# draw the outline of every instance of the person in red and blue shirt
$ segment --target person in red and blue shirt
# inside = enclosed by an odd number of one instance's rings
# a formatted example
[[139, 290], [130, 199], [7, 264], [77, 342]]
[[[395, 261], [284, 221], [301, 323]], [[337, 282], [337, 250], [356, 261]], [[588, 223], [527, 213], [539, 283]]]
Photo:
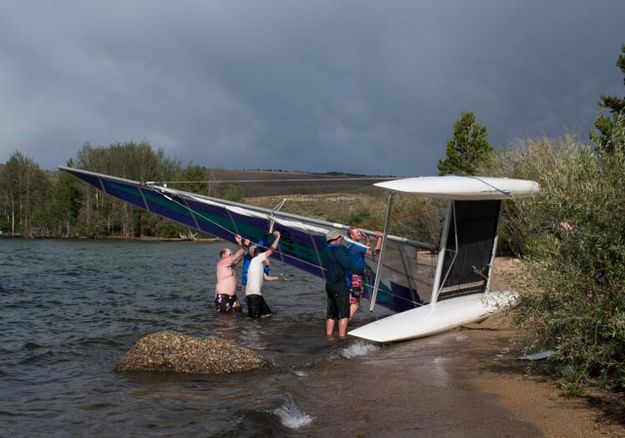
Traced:
[[[349, 239], [353, 241], [348, 244], [349, 256], [353, 263], [360, 268], [360, 272], [349, 272], [347, 276], [347, 286], [350, 292], [350, 314], [349, 319], [351, 320], [356, 312], [358, 311], [361, 299], [364, 292], [365, 281], [363, 273], [366, 267], [365, 260], [365, 256], [372, 257], [380, 252], [382, 240], [382, 234], [378, 231], [375, 232], [376, 241], [373, 250], [369, 246], [369, 236], [365, 234], [357, 227], [351, 227], [348, 233]], [[364, 245], [359, 243], [362, 240], [364, 240]]]

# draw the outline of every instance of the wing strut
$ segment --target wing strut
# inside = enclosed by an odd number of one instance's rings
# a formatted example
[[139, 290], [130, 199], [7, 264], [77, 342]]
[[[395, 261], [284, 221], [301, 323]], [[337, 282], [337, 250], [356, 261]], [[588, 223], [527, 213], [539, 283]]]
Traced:
[[386, 214], [383, 233], [382, 238], [382, 242], [380, 252], [373, 289], [370, 302], [370, 312], [374, 309], [378, 291], [380, 283], [380, 275], [383, 264], [388, 233], [392, 206], [393, 200], [393, 193], [389, 191], [388, 197]]
[[282, 201], [277, 204], [271, 212], [270, 220], [269, 233], [273, 233], [273, 231], [275, 223], [274, 212], [279, 211], [287, 201], [287, 198], [283, 198]]
[[[439, 252], [438, 254], [434, 280], [432, 286], [432, 294], [431, 303], [437, 302], [440, 290], [443, 267], [446, 254], [448, 238], [449, 234], [450, 222], [453, 216], [455, 227], [455, 215], [453, 211], [454, 205], [454, 201], [452, 200], [447, 201], [447, 205], [443, 221], [439, 246]], [[456, 236], [457, 238], [457, 231]]]

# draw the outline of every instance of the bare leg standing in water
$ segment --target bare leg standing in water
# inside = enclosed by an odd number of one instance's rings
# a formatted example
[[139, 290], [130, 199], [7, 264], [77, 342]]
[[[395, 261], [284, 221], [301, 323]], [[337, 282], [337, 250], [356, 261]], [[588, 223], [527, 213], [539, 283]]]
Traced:
[[349, 312], [350, 308], [349, 293], [346, 280], [347, 272], [360, 272], [359, 267], [352, 262], [348, 256], [348, 249], [341, 245], [344, 237], [336, 230], [331, 230], [326, 233], [326, 240], [327, 244], [322, 253], [322, 263], [325, 270], [326, 278], [327, 309], [326, 330], [326, 335], [329, 337], [333, 335], [335, 324], [338, 320], [338, 333], [341, 338], [345, 337], [349, 321]]

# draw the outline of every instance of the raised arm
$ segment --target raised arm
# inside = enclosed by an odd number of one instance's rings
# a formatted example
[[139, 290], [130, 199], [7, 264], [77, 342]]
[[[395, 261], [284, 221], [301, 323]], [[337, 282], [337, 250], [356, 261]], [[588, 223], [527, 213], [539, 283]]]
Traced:
[[369, 247], [369, 240], [367, 235], [362, 234], [367, 237], [366, 241], [366, 245], [370, 248], [367, 249], [366, 254], [368, 256], [372, 257], [380, 252], [381, 248], [382, 240], [382, 233], [376, 230], [375, 235], [375, 239], [376, 239], [375, 243], [373, 247]]
[[235, 237], [235, 241], [237, 244], [238, 248], [236, 252], [231, 256], [231, 261], [229, 264], [233, 265], [238, 263], [243, 257], [245, 252], [245, 246], [249, 246], [249, 238], [244, 241], [240, 235], [236, 235]]
[[269, 248], [265, 253], [267, 258], [271, 256], [277, 249], [279, 244], [279, 242], [281, 235], [279, 231], [274, 231], [273, 234], [275, 237], [275, 239]]
[[376, 231], [375, 234], [375, 236], [376, 240], [375, 245], [372, 251], [373, 251], [373, 255], [377, 254], [380, 252], [382, 243], [382, 234], [380, 231]]

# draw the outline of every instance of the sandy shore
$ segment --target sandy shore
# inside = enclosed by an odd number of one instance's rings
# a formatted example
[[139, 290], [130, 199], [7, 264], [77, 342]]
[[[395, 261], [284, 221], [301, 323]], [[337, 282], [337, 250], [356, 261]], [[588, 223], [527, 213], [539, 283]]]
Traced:
[[[527, 362], [517, 360], [520, 352], [514, 350], [516, 333], [511, 323], [511, 315], [496, 315], [481, 323], [467, 326], [465, 332], [478, 348], [471, 354], [478, 360], [465, 363], [462, 368], [467, 384], [474, 390], [491, 394], [497, 397], [498, 404], [515, 414], [519, 419], [530, 423], [548, 437], [602, 437], [606, 436], [625, 437], [625, 424], [620, 423], [600, 408], [592, 406], [588, 398], [571, 398], [564, 395], [550, 382], [537, 376], [526, 374]], [[493, 283], [494, 289], [513, 285], [518, 267], [518, 262], [512, 259], [497, 258]]]
[[473, 348], [470, 359], [452, 367], [452, 373], [457, 373], [462, 385], [466, 385], [468, 390], [495, 395], [497, 404], [514, 414], [519, 420], [529, 423], [548, 437], [602, 437], [606, 436], [625, 437], [625, 424], [619, 424], [604, 411], [591, 405], [587, 398], [568, 398], [550, 382], [540, 377], [526, 373], [527, 362], [518, 360], [519, 352], [511, 349], [516, 334], [505, 317], [496, 316], [480, 324], [473, 324], [465, 328], [465, 333], [472, 342]]

